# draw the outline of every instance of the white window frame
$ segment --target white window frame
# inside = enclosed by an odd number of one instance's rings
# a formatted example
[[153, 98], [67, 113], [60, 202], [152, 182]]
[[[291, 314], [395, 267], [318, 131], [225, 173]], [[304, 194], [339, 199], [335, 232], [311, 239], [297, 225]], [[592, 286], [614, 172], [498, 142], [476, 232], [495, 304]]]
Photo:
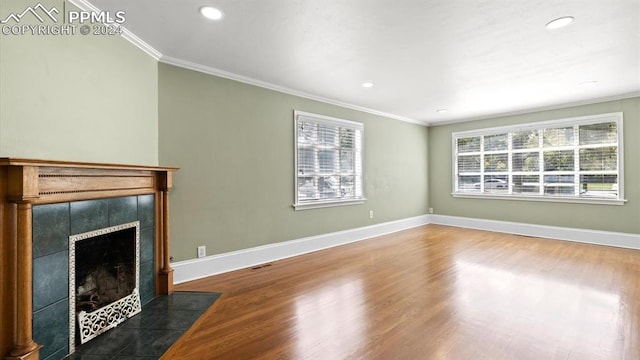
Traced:
[[[364, 194], [364, 124], [347, 120], [302, 111], [294, 110], [294, 170], [294, 192], [295, 200], [293, 206], [296, 210], [302, 210], [318, 208], [362, 204], [366, 201]], [[359, 133], [355, 146], [355, 169], [354, 169], [356, 197], [352, 197], [344, 199], [338, 198], [331, 198], [326, 200], [320, 199], [299, 199], [299, 183], [298, 152], [301, 146], [309, 147], [308, 145], [301, 145], [298, 140], [298, 125], [299, 121], [310, 122], [317, 124], [342, 128], [353, 129]], [[310, 147], [317, 150], [321, 147], [317, 144]], [[321, 176], [316, 168], [316, 173], [310, 176]]]
[[[627, 202], [624, 197], [624, 177], [623, 112], [610, 113], [570, 118], [523, 124], [466, 131], [452, 133], [452, 197], [464, 198], [503, 199], [514, 200], [542, 201], [618, 205], [622, 205]], [[567, 127], [603, 123], [615, 122], [617, 127], [617, 171], [618, 189], [617, 198], [610, 198], [585, 196], [576, 191], [574, 195], [546, 195], [542, 188], [539, 194], [531, 194], [513, 193], [513, 185], [512, 176], [524, 175], [512, 170], [512, 154], [520, 152], [540, 152], [540, 171], [526, 174], [540, 175], [539, 181], [540, 187], [544, 187], [544, 174], [542, 154], [544, 153], [542, 144], [537, 148], [518, 150], [512, 149], [512, 133], [521, 131], [538, 130]], [[481, 169], [479, 173], [481, 188], [479, 192], [458, 191], [458, 162], [457, 139], [481, 136], [480, 152], [480, 163]], [[484, 149], [482, 139], [486, 136], [496, 135], [508, 133], [508, 150], [500, 150], [495, 153], [508, 153], [508, 170], [497, 174], [484, 172]], [[484, 176], [508, 176], [508, 193], [484, 192]], [[575, 163], [574, 170], [569, 172], [575, 177], [573, 186], [580, 187], [580, 170], [577, 165], [579, 160], [578, 151], [586, 146], [578, 144], [578, 134], [576, 134], [574, 144], [558, 150], [573, 150], [575, 154], [574, 159]], [[466, 155], [473, 155], [474, 153], [460, 153]], [[539, 136], [541, 143], [543, 136]], [[550, 148], [544, 148], [547, 152]]]

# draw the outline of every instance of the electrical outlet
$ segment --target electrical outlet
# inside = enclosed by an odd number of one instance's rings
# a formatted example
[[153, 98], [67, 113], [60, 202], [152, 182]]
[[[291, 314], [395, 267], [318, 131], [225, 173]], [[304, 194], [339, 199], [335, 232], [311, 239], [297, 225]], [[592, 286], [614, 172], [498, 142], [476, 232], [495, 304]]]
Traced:
[[197, 249], [197, 254], [198, 258], [201, 258], [206, 256], [206, 246], [198, 246]]
[[374, 214], [373, 210], [370, 210], [369, 213], [369, 218], [372, 219], [373, 219], [374, 215]]
[[434, 209], [432, 208], [428, 208], [428, 212], [429, 214], [433, 214], [434, 213]]

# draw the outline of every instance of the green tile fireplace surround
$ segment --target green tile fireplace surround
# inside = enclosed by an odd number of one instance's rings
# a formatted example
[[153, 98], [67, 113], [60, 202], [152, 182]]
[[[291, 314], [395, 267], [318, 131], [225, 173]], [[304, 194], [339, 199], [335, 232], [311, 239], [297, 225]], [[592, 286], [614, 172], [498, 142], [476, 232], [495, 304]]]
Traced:
[[154, 194], [40, 205], [33, 206], [33, 337], [35, 342], [43, 346], [39, 353], [42, 360], [54, 360], [63, 359], [69, 352], [69, 292], [68, 288], [69, 274], [69, 236], [140, 220], [140, 295], [142, 306], [155, 298], [154, 245], [155, 219]]

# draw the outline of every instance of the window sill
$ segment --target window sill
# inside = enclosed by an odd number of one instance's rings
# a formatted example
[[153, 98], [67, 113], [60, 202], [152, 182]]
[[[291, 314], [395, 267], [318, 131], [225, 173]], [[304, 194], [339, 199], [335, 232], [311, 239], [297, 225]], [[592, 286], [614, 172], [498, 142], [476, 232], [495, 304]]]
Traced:
[[332, 207], [353, 205], [357, 205], [364, 204], [366, 200], [364, 197], [360, 199], [349, 200], [337, 201], [323, 201], [303, 203], [294, 204], [293, 206], [295, 210], [303, 210], [321, 208]]
[[584, 197], [580, 198], [572, 197], [548, 196], [533, 196], [511, 195], [487, 194], [459, 193], [451, 193], [452, 197], [457, 198], [491, 199], [504, 200], [530, 201], [549, 202], [573, 203], [586, 204], [611, 205], [623, 205], [628, 201], [625, 199], [609, 199], [590, 197]]

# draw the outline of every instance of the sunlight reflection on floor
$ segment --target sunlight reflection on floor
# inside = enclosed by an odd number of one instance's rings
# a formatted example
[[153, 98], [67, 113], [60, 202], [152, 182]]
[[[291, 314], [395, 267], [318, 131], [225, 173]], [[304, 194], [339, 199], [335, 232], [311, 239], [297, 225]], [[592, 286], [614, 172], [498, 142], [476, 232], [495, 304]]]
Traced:
[[496, 339], [508, 339], [513, 342], [525, 342], [536, 343], [538, 348], [544, 348], [546, 339], [562, 337], [565, 344], [572, 344], [576, 347], [585, 346], [593, 350], [615, 348], [614, 344], [620, 336], [618, 333], [620, 317], [621, 296], [597, 289], [579, 286], [551, 277], [532, 274], [513, 273], [505, 270], [458, 259], [456, 263], [457, 270], [455, 303], [457, 315], [461, 321], [470, 324], [478, 324], [478, 331], [491, 331]]
[[333, 359], [340, 359], [353, 352], [366, 341], [366, 327], [367, 317], [363, 303], [362, 279], [340, 279], [336, 282], [331, 282], [321, 288], [298, 297], [295, 302], [296, 320], [295, 330], [297, 337], [298, 358], [309, 357], [309, 349], [316, 347], [315, 352], [318, 358]]

